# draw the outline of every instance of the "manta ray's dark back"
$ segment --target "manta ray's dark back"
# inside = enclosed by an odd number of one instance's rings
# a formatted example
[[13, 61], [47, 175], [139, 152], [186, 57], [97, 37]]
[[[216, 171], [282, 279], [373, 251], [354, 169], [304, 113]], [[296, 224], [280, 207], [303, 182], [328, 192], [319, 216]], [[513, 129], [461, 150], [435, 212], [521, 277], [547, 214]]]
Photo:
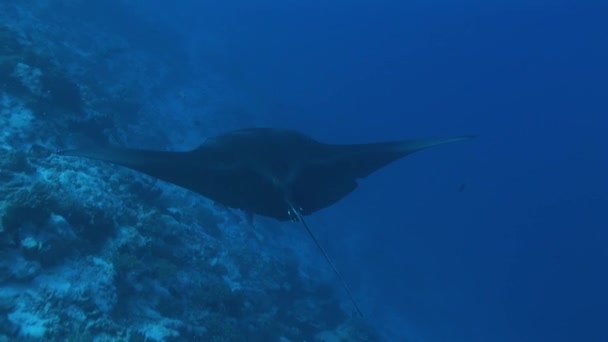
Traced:
[[322, 143], [295, 131], [269, 128], [255, 128], [229, 132], [209, 139], [197, 149], [186, 152], [171, 152], [116, 148], [99, 148], [67, 150], [59, 154], [90, 158], [118, 164], [180, 186], [200, 194], [222, 205], [281, 220], [294, 219], [294, 208], [300, 215], [308, 215], [332, 205], [352, 192], [357, 186], [357, 181], [394, 161], [414, 152], [436, 145], [469, 139], [469, 137], [421, 140], [409, 140], [379, 143], [340, 145]]
[[172, 152], [114, 148], [102, 148], [67, 150], [59, 154], [90, 158], [118, 164], [180, 186], [203, 195], [218, 203], [250, 213], [271, 217], [280, 220], [300, 220], [342, 283], [359, 315], [364, 316], [346, 283], [303, 218], [335, 203], [349, 194], [357, 187], [357, 181], [394, 161], [414, 152], [436, 145], [469, 139], [471, 137], [419, 140], [410, 140], [365, 144], [338, 145], [321, 143], [295, 131], [266, 128], [256, 128], [230, 132], [211, 138], [198, 148], [187, 152]]

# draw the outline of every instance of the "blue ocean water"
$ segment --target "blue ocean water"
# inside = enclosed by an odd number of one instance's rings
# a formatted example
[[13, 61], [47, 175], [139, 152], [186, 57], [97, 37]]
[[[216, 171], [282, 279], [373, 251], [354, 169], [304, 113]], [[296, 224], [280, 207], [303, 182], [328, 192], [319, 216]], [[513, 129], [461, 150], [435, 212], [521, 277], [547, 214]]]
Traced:
[[[389, 341], [608, 341], [608, 156], [605, 132], [608, 127], [608, 30], [606, 1], [475, 1], [453, 2], [426, 0], [284, 1], [114, 1], [102, 2], [61, 1], [38, 10], [32, 28], [48, 22], [79, 22], [88, 33], [64, 44], [89, 64], [98, 84], [146, 84], [123, 95], [144, 98], [147, 103], [114, 120], [124, 125], [108, 140], [155, 148], [184, 148], [196, 146], [202, 138], [231, 129], [258, 126], [293, 128], [326, 142], [349, 143], [473, 134], [476, 140], [431, 149], [398, 161], [361, 181], [358, 190], [339, 203], [307, 219], [352, 290], [369, 323]], [[86, 54], [107, 37], [118, 37], [129, 43], [113, 58]], [[314, 261], [321, 277], [334, 282], [338, 297], [342, 291], [321, 257]], [[306, 253], [313, 242], [303, 239], [286, 247]], [[30, 0], [14, 6], [16, 13], [22, 13]], [[94, 141], [91, 128], [78, 128]], [[142, 60], [155, 68], [143, 70]]]
[[466, 144], [447, 146], [407, 158], [364, 180], [358, 190], [347, 199], [311, 219], [374, 324], [390, 332], [395, 340], [432, 341], [608, 341], [608, 274], [605, 266], [608, 259], [608, 154], [604, 137], [608, 122], [606, 96], [608, 89], [608, 25], [605, 20], [608, 4], [604, 1], [358, 1], [254, 2], [202, 3], [184, 19], [192, 26], [192, 36], [201, 28], [225, 43], [219, 59], [236, 74], [243, 87], [260, 96], [265, 112], [263, 124], [300, 129], [324, 140], [336, 142], [360, 142], [407, 137], [477, 134], [478, 140]]

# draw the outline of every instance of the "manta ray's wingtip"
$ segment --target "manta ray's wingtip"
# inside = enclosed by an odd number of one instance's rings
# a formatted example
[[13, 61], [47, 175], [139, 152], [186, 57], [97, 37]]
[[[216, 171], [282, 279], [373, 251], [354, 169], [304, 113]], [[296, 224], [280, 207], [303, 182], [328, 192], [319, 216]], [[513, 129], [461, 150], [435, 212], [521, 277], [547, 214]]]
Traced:
[[467, 141], [472, 140], [478, 139], [480, 137], [477, 135], [462, 135], [464, 136], [459, 136], [452, 139], [454, 139], [453, 142]]
[[63, 156], [69, 156], [73, 155], [76, 150], [72, 149], [66, 149], [64, 150], [57, 150], [53, 153], [56, 155]]
[[447, 142], [451, 142], [466, 141], [476, 139], [480, 136], [476, 135], [470, 134], [472, 135], [465, 135], [455, 136], [448, 138], [443, 139]]
[[397, 148], [403, 151], [408, 154], [432, 147], [457, 142], [472, 140], [478, 137], [475, 135], [462, 135], [460, 136], [456, 136], [439, 138], [408, 140], [399, 143]]
[[58, 150], [53, 153], [57, 156], [66, 157], [83, 157], [95, 159], [95, 155], [92, 152], [85, 149], [80, 149], [77, 148], [73, 149], [66, 149]]

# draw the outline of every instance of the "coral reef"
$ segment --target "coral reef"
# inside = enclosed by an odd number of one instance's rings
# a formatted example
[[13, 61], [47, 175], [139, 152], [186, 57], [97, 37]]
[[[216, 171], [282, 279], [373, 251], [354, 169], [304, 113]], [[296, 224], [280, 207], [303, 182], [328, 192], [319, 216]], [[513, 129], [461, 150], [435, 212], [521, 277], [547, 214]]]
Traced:
[[[139, 94], [130, 94], [121, 100], [125, 88], [146, 83], [124, 83], [120, 89], [101, 91], [105, 84], [90, 77], [93, 67], [82, 59], [83, 54], [111, 56], [125, 51], [111, 52], [100, 37], [98, 45], [75, 48], [78, 39], [68, 39], [74, 32], [60, 29], [66, 24], [44, 23], [30, 18], [45, 12], [17, 2], [0, 3], [0, 17], [7, 26], [0, 28], [0, 138], [0, 308], [0, 340], [91, 341], [375, 341], [380, 340], [348, 317], [328, 285], [300, 276], [298, 258], [290, 251], [271, 244], [262, 222], [254, 228], [239, 214], [215, 206], [204, 198], [117, 167], [55, 156], [52, 152], [74, 140], [93, 142], [124, 142], [142, 126], [125, 135], [115, 129], [116, 115], [140, 111], [144, 100]], [[62, 1], [62, 8], [67, 11], [78, 2]], [[62, 37], [69, 49], [57, 46], [56, 37]], [[134, 70], [123, 78], [135, 80]], [[83, 22], [69, 22], [84, 28]], [[160, 136], [161, 144], [170, 140]]]
[[37, 115], [45, 115], [47, 107], [53, 107], [79, 114], [83, 111], [83, 100], [80, 89], [58, 66], [53, 64], [51, 60], [37, 53], [20, 42], [7, 27], [0, 27], [0, 69], [2, 77], [0, 80], [5, 91], [12, 95], [18, 96], [25, 99], [32, 108], [38, 108]]

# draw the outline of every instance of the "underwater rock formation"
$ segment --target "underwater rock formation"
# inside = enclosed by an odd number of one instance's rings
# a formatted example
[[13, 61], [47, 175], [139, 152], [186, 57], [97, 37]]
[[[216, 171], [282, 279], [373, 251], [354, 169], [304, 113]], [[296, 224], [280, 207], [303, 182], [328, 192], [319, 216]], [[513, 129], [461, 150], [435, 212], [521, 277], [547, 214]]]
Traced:
[[29, 106], [38, 109], [35, 114], [44, 115], [49, 107], [54, 107], [79, 114], [83, 111], [83, 100], [79, 87], [57, 66], [52, 63], [52, 59], [41, 55], [24, 45], [16, 38], [16, 34], [6, 27], [0, 27], [0, 83], [4, 91], [12, 95], [21, 97], [26, 100]]
[[[87, 161], [73, 162], [54, 157], [53, 152], [75, 133], [102, 141], [110, 140], [105, 130], [113, 126], [113, 118], [101, 114], [103, 108], [123, 108], [127, 112], [138, 106], [104, 102], [104, 94], [92, 92], [93, 87], [75, 82], [71, 74], [56, 63], [51, 49], [34, 48], [17, 27], [0, 28], [0, 141], [0, 275], [0, 340], [89, 341], [372, 341], [379, 340], [364, 327], [351, 320], [328, 284], [301, 276], [297, 257], [292, 251], [272, 243], [271, 231], [259, 223], [254, 231], [247, 220], [200, 198], [140, 175], [116, 168], [99, 168]], [[10, 12], [9, 2], [0, 4], [0, 18], [4, 20]], [[37, 43], [44, 45], [44, 31], [36, 32]], [[142, 99], [129, 99], [129, 104], [137, 103]]]

